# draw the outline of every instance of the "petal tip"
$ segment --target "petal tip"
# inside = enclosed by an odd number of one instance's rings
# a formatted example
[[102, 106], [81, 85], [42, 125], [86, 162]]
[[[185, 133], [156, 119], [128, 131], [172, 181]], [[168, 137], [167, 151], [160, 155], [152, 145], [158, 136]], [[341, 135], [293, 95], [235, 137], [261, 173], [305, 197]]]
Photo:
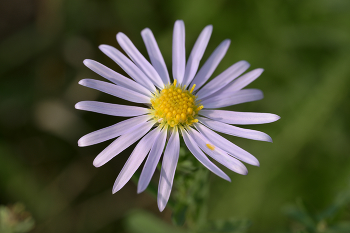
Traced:
[[151, 32], [151, 30], [149, 28], [145, 28], [141, 31], [141, 35], [147, 34]]
[[93, 165], [96, 167], [101, 167], [104, 163], [99, 159], [97, 158], [99, 157], [96, 157], [93, 162]]
[[176, 19], [175, 24], [180, 24], [180, 23], [184, 24], [184, 21], [180, 19], [178, 20], [177, 21]]
[[103, 44], [101, 44], [100, 46], [99, 44], [99, 49], [103, 52], [105, 52], [110, 46], [111, 48], [111, 46]]
[[92, 64], [90, 63], [94, 60], [88, 59], [84, 59], [83, 64], [88, 67], [90, 65], [88, 64]]
[[253, 155], [253, 157], [246, 161], [243, 161], [251, 165], [255, 166], [260, 167], [260, 161], [259, 163], [258, 159], [256, 159]]
[[164, 208], [165, 210], [165, 205], [162, 201], [158, 201], [158, 208], [160, 212], [163, 212]]
[[273, 141], [271, 137], [267, 134], [266, 133], [262, 133], [261, 141], [271, 142], [272, 144]]
[[76, 109], [80, 110], [81, 108], [81, 102], [79, 102], [75, 104], [75, 109]]
[[270, 122], [274, 122], [280, 119], [281, 117], [275, 114], [271, 114], [272, 116], [272, 118]]
[[125, 38], [127, 36], [122, 32], [118, 32], [116, 35], [116, 37], [119, 43], [119, 40], [121, 40]]
[[240, 168], [240, 173], [239, 174], [243, 175], [247, 175], [248, 173], [248, 169], [243, 165], [241, 169]]
[[212, 32], [213, 28], [213, 25], [209, 24], [211, 25], [208, 25], [205, 27], [207, 30], [211, 30]]
[[120, 185], [114, 185], [114, 187], [112, 189], [112, 194], [114, 194], [120, 190], [122, 188], [118, 186]]
[[241, 63], [241, 64], [246, 66], [250, 66], [250, 63], [249, 62], [245, 60], [242, 60], [238, 62]]
[[79, 147], [84, 147], [85, 146], [83, 141], [82, 138], [77, 141], [79, 142], [77, 142]]
[[[146, 190], [147, 186], [144, 187], [144, 185], [142, 181], [140, 182], [141, 179], [140, 178], [137, 186], [137, 193], [139, 194]], [[142, 173], [141, 174], [142, 176]]]
[[231, 40], [229, 39], [225, 39], [222, 43], [227, 46], [229, 46], [231, 42]]
[[138, 184], [137, 190], [137, 194], [143, 193], [142, 192], [146, 189], [144, 188], [143, 188], [139, 185]]
[[80, 147], [84, 147], [92, 145], [90, 144], [89, 143], [89, 139], [88, 141], [86, 136], [88, 135], [86, 135], [82, 137], [78, 140], [78, 146]]
[[84, 86], [85, 83], [85, 79], [83, 79], [79, 81], [78, 84], [79, 84]]

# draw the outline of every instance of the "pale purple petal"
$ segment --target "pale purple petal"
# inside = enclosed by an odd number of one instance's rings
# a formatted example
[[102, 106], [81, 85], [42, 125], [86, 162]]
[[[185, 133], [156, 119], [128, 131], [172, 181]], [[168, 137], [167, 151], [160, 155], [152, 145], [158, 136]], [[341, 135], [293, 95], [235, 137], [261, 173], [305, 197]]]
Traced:
[[184, 77], [182, 84], [187, 86], [190, 84], [194, 77], [198, 69], [200, 61], [202, 58], [209, 41], [213, 29], [212, 25], [207, 25], [200, 34], [192, 50], [186, 65]]
[[199, 162], [200, 162], [207, 168], [215, 174], [224, 179], [230, 181], [230, 178], [220, 169], [213, 163], [209, 160], [205, 154], [201, 151], [197, 144], [192, 138], [186, 131], [186, 130], [181, 129], [182, 134], [186, 145], [190, 151], [196, 158]]
[[196, 123], [195, 126], [200, 132], [202, 134], [211, 141], [212, 141], [214, 145], [218, 147], [232, 155], [238, 159], [242, 161], [255, 166], [259, 166], [259, 163], [257, 159], [252, 155], [248, 152], [237, 146], [208, 128], [201, 124]]
[[242, 89], [259, 77], [264, 70], [265, 69], [259, 68], [257, 69], [255, 69], [243, 75], [235, 80], [229, 84], [223, 89], [222, 88], [222, 93], [237, 91]]
[[117, 34], [117, 40], [119, 44], [128, 55], [133, 61], [148, 77], [154, 84], [160, 88], [164, 88], [164, 84], [161, 79], [157, 72], [154, 68], [145, 58], [134, 45], [128, 37], [124, 34], [120, 32], [120, 33]]
[[163, 211], [169, 199], [172, 187], [173, 181], [178, 160], [179, 156], [180, 143], [178, 130], [175, 128], [172, 132], [166, 148], [164, 153], [161, 171], [158, 189], [157, 201], [159, 210]]
[[234, 105], [249, 102], [260, 100], [264, 97], [262, 91], [258, 89], [244, 89], [238, 91], [221, 93], [216, 95], [214, 94], [209, 97], [202, 100], [201, 103], [204, 107], [205, 109], [216, 108], [220, 108]]
[[218, 121], [230, 124], [248, 125], [251, 124], [261, 124], [270, 123], [278, 120], [281, 118], [277, 115], [269, 113], [265, 113], [245, 112], [240, 112], [221, 110], [202, 110], [198, 113], [201, 115], [212, 119]]
[[155, 141], [157, 137], [157, 133], [156, 129], [154, 129], [141, 139], [140, 141], [135, 148], [125, 164], [123, 168], [119, 174], [114, 184], [112, 193], [115, 193], [121, 189], [130, 179], [135, 172], [139, 167], [147, 155]]
[[219, 64], [226, 53], [228, 48], [230, 44], [230, 40], [224, 40], [214, 51], [210, 56], [194, 78], [191, 84], [191, 85], [196, 84], [196, 87], [193, 89], [196, 91], [205, 84], [205, 83], [211, 76]]
[[[210, 141], [204, 136], [195, 130], [193, 129], [188, 131], [192, 137], [203, 151], [211, 157], [226, 167], [235, 172], [239, 174], [245, 175], [249, 172], [248, 171], [244, 164], [235, 158], [229, 155], [224, 151], [217, 147]], [[209, 149], [208, 145], [215, 148]]]
[[230, 135], [255, 140], [272, 142], [272, 140], [270, 136], [264, 133], [259, 131], [241, 128], [227, 124], [217, 121], [216, 121], [201, 117], [197, 117], [200, 122], [213, 130]]
[[100, 91], [117, 97], [126, 100], [137, 103], [150, 103], [150, 97], [144, 95], [126, 88], [117, 85], [102, 81], [90, 79], [84, 79], [79, 81], [79, 84], [90, 88], [95, 89]]
[[154, 68], [158, 73], [162, 80], [164, 84], [166, 84], [170, 83], [170, 80], [168, 71], [163, 57], [157, 43], [153, 34], [151, 30], [147, 28], [141, 32], [141, 34], [144, 42], [148, 53], [152, 64]]
[[[165, 145], [167, 134], [167, 129], [165, 128], [160, 132], [157, 138], [155, 143], [153, 145], [145, 164], [140, 176], [138, 183], [138, 185], [137, 192], [140, 193], [144, 191], [147, 187], [149, 183], [150, 182], [156, 168], [162, 153]], [[159, 129], [160, 131], [160, 126]]]
[[175, 23], [174, 27], [173, 36], [172, 59], [172, 64], [173, 64], [172, 68], [173, 72], [173, 79], [177, 79], [178, 83], [182, 83], [185, 71], [186, 60], [185, 45], [185, 29], [184, 22], [181, 20], [177, 20]]
[[136, 126], [149, 120], [152, 117], [149, 115], [142, 115], [144, 116], [140, 116], [132, 118], [119, 122], [116, 124], [101, 129], [90, 133], [84, 136], [79, 139], [78, 144], [81, 147], [83, 147], [91, 145], [100, 143], [122, 135], [131, 130]]
[[130, 131], [127, 133], [121, 136], [115, 140], [99, 154], [98, 154], [96, 158], [94, 159], [93, 164], [95, 167], [99, 167], [103, 165], [124, 150], [134, 143], [142, 137], [151, 129], [154, 124], [154, 122], [148, 122], [141, 124], [134, 128], [134, 130]]
[[229, 83], [239, 76], [249, 68], [249, 63], [245, 61], [239, 61], [227, 69], [219, 75], [212, 80], [197, 92], [198, 99], [203, 99], [203, 98], [212, 94], [226, 86]]
[[80, 101], [82, 102], [78, 102], [75, 106], [76, 109], [94, 112], [108, 115], [125, 117], [129, 117], [143, 115], [149, 113], [149, 109], [135, 106], [131, 106], [107, 103], [95, 101]]
[[155, 86], [153, 84], [146, 74], [145, 74], [129, 59], [122, 53], [120, 51], [113, 47], [108, 45], [100, 45], [99, 47], [102, 52], [104, 53], [119, 65], [129, 76], [137, 82], [145, 87], [152, 92], [155, 92], [156, 90]]
[[143, 86], [132, 80], [120, 74], [101, 64], [95, 61], [88, 59], [84, 59], [84, 64], [89, 68], [98, 74], [102, 76], [112, 82], [116, 84], [126, 88], [151, 97], [152, 95], [150, 91]]

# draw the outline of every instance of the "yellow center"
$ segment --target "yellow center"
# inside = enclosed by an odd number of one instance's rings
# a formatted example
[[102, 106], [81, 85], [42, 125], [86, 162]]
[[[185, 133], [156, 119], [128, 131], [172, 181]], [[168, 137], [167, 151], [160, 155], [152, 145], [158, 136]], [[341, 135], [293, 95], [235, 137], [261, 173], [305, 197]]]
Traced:
[[198, 121], [196, 118], [199, 111], [204, 107], [196, 101], [196, 96], [192, 94], [195, 84], [190, 91], [186, 89], [180, 85], [177, 85], [177, 80], [175, 79], [173, 84], [169, 84], [163, 89], [159, 92], [157, 91], [154, 96], [151, 100], [152, 105], [151, 109], [151, 113], [156, 121], [162, 124], [167, 125], [171, 127], [179, 126], [185, 126], [190, 125]]

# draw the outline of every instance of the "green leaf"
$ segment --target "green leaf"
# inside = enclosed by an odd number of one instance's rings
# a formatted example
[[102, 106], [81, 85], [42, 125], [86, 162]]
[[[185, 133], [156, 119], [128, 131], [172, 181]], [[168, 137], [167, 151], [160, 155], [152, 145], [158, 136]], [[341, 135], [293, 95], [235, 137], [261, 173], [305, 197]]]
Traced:
[[283, 210], [285, 214], [294, 219], [303, 225], [309, 230], [312, 232], [315, 232], [317, 228], [316, 223], [313, 219], [309, 214], [306, 209], [303, 205], [300, 199], [298, 202], [297, 200], [297, 205], [289, 205], [284, 207]]
[[187, 205], [183, 204], [178, 204], [173, 211], [172, 216], [172, 220], [175, 226], [180, 226], [184, 225], [186, 219], [186, 215], [188, 207]]
[[332, 205], [330, 205], [327, 209], [322, 212], [317, 216], [319, 220], [330, 218], [334, 217], [340, 210], [350, 203], [350, 187], [349, 189], [345, 191], [340, 193], [335, 199]]
[[147, 212], [139, 210], [135, 210], [135, 211], [130, 212], [126, 218], [125, 222], [125, 226], [128, 231], [128, 232], [137, 233], [184, 233], [185, 231], [179, 228], [171, 226], [165, 223], [164, 222], [153, 215]]
[[328, 228], [326, 232], [325, 230], [325, 233], [349, 233], [350, 231], [350, 222], [348, 221], [344, 222], [339, 222], [336, 224]]
[[248, 220], [242, 220], [230, 219], [228, 220], [219, 220], [211, 221], [205, 225], [203, 227], [200, 231], [200, 232], [205, 233], [239, 233], [246, 232], [247, 229], [251, 226], [251, 222]]

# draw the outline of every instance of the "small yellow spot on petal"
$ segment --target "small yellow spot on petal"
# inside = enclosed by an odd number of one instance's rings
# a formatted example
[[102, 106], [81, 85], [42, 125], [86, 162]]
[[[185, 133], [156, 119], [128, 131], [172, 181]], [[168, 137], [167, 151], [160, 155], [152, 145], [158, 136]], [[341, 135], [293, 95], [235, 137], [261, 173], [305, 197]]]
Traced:
[[210, 144], [206, 144], [206, 145], [210, 150], [214, 150], [215, 148], [215, 146]]

